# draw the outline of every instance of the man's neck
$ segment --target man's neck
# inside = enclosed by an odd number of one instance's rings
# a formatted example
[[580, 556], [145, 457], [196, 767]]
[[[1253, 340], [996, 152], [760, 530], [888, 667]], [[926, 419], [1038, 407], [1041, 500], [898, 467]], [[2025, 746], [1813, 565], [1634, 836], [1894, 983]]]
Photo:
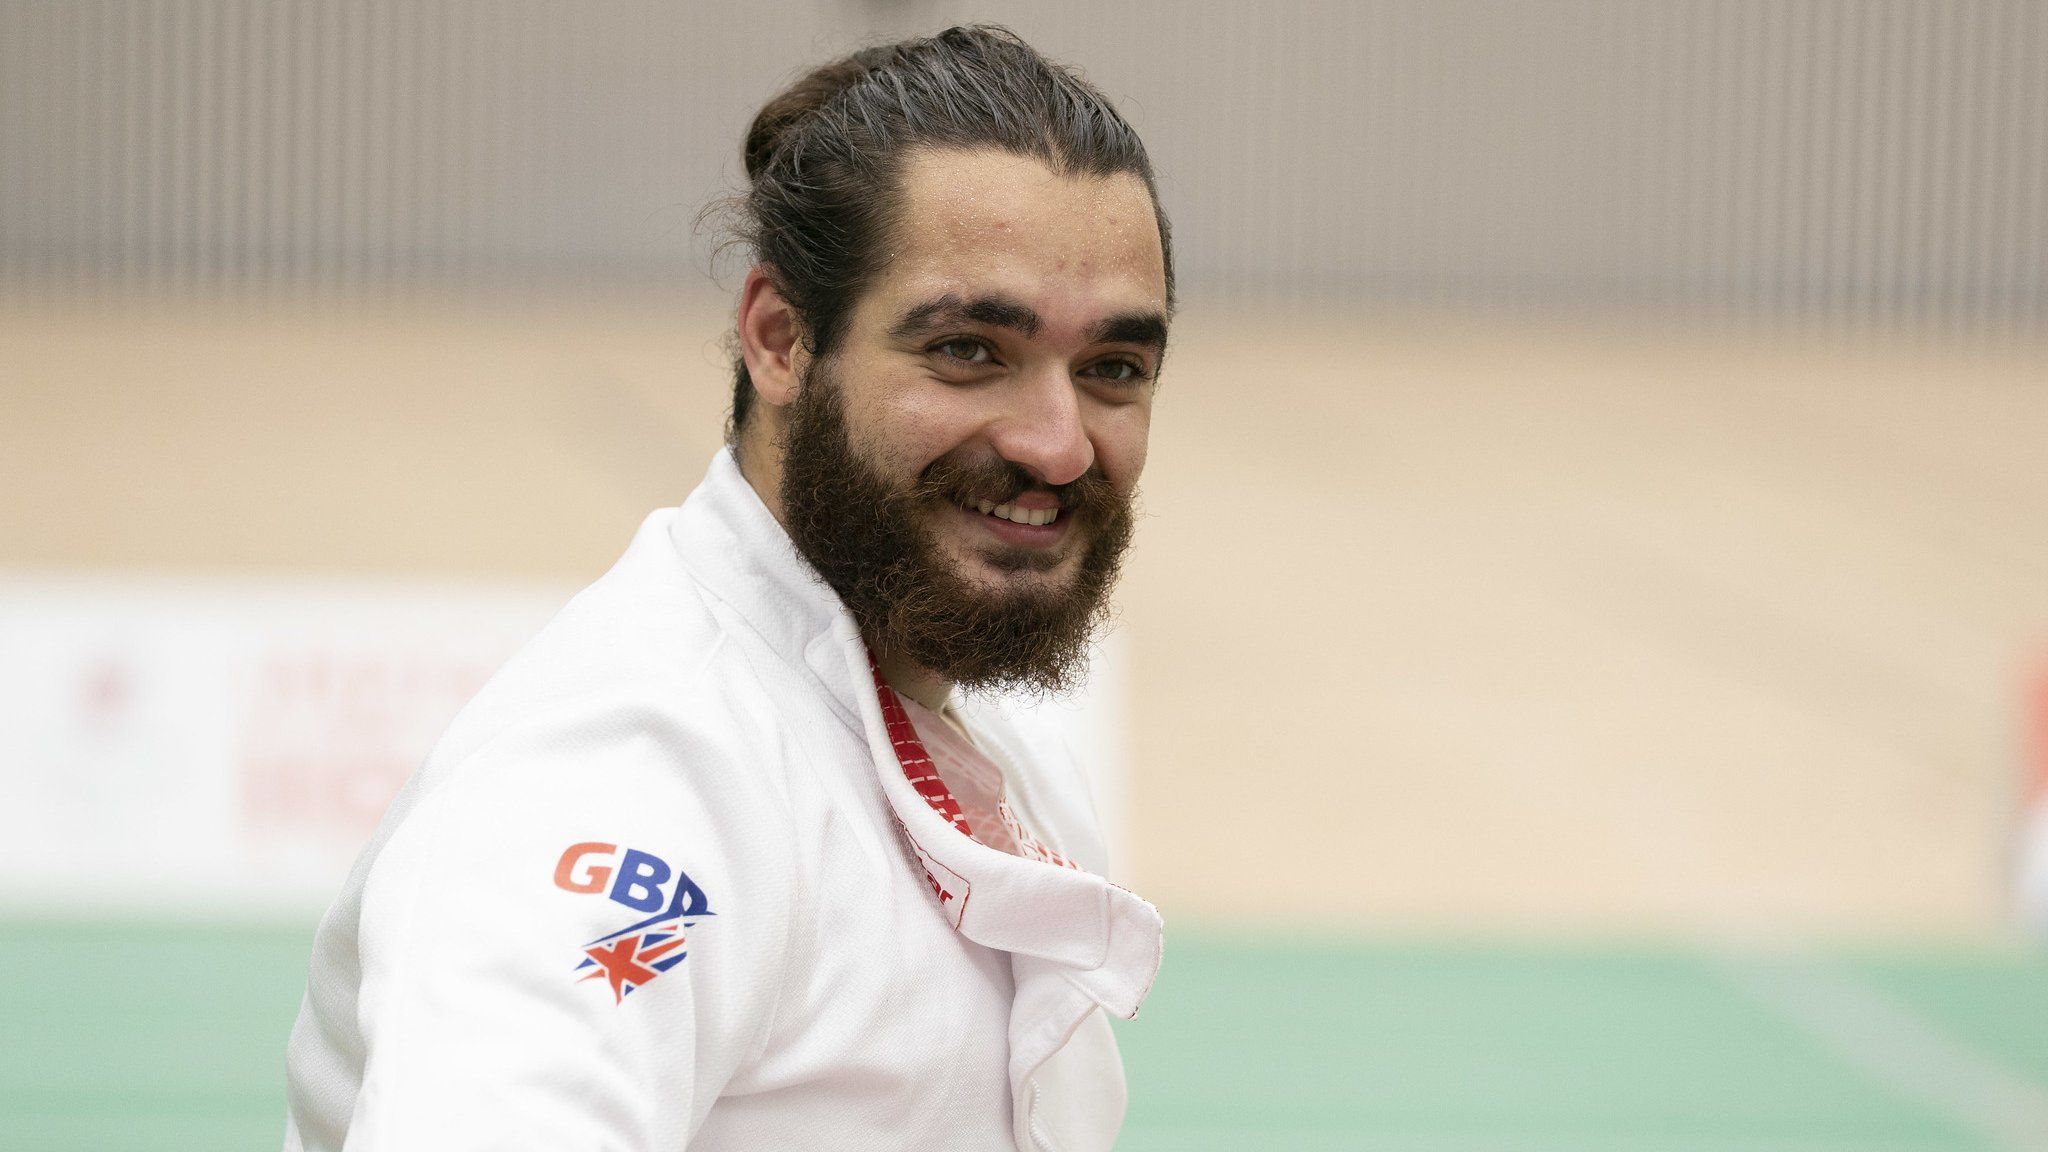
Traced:
[[781, 476], [781, 462], [769, 437], [771, 432], [761, 426], [770, 422], [767, 413], [756, 415], [742, 432], [734, 446], [734, 454], [741, 474], [777, 521], [787, 527], [780, 494]]
[[885, 681], [898, 692], [909, 697], [935, 714], [943, 714], [952, 689], [951, 683], [925, 669], [897, 658], [877, 658]]

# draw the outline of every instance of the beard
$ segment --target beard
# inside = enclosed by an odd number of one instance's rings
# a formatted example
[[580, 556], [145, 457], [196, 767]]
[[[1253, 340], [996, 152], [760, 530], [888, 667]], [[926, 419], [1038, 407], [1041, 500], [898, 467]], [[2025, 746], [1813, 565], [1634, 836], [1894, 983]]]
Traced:
[[[814, 361], [789, 409], [780, 494], [788, 531], [797, 550], [846, 606], [878, 660], [902, 659], [969, 690], [1067, 692], [1085, 679], [1089, 641], [1110, 613], [1108, 596], [1133, 533], [1135, 509], [1096, 466], [1065, 486], [1042, 485], [1024, 467], [996, 456], [950, 453], [933, 462], [907, 487], [893, 483], [855, 450], [846, 421], [844, 399], [829, 360]], [[982, 587], [972, 583], [944, 553], [935, 522], [984, 501], [1007, 504], [1026, 491], [1050, 492], [1059, 502], [1059, 520], [1072, 520], [1070, 548], [1056, 551], [993, 545], [979, 552], [991, 567], [1013, 579], [1014, 587]], [[1048, 574], [1075, 546], [1082, 550], [1071, 579], [1058, 586]]]

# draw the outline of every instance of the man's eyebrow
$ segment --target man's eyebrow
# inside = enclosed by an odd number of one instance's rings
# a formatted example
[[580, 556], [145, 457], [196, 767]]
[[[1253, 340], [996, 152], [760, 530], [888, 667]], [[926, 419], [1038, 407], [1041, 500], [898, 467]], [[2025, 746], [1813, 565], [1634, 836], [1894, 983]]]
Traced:
[[1090, 343], [1125, 343], [1141, 345], [1157, 350], [1163, 350], [1167, 341], [1167, 320], [1162, 313], [1140, 312], [1113, 316], [1100, 321], [1089, 330], [1088, 337]]
[[1013, 300], [997, 296], [981, 297], [967, 301], [954, 292], [912, 307], [893, 327], [891, 333], [895, 338], [906, 339], [956, 323], [967, 322], [993, 327], [1013, 329], [1028, 339], [1034, 337], [1041, 327], [1041, 320], [1034, 310]]

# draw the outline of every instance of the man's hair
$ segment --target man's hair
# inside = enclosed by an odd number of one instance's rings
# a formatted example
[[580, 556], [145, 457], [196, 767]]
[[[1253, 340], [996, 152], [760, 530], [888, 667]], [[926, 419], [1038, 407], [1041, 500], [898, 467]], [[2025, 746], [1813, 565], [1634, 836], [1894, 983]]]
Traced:
[[[855, 302], [880, 269], [902, 205], [901, 171], [913, 151], [937, 148], [994, 149], [1037, 159], [1061, 175], [1135, 175], [1143, 181], [1153, 203], [1162, 247], [1168, 305], [1174, 300], [1168, 221], [1159, 206], [1152, 168], [1140, 138], [1102, 93], [1070, 70], [1048, 60], [1009, 30], [989, 24], [953, 27], [937, 35], [861, 50], [810, 71], [762, 107], [746, 135], [743, 152], [750, 189], [736, 201], [739, 236], [799, 319], [805, 348], [815, 359], [835, 352]], [[743, 360], [736, 356], [734, 399], [728, 435], [736, 439], [749, 414], [755, 392]]]

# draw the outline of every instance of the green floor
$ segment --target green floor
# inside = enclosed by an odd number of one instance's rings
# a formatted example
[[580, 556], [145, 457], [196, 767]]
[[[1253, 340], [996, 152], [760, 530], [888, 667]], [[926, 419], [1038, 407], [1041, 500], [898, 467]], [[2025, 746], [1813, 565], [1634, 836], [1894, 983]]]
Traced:
[[[1120, 1028], [1134, 1099], [1122, 1149], [1141, 1152], [1219, 1149], [1552, 1150], [1867, 1152], [2048, 1148], [2048, 960], [1996, 954], [1876, 954], [1768, 961], [1657, 951], [1622, 952], [1371, 944], [1262, 948], [1180, 935], [1140, 1021]], [[0, 926], [0, 1150], [276, 1149], [281, 1134], [281, 1047], [298, 1000], [311, 930], [13, 921]]]

